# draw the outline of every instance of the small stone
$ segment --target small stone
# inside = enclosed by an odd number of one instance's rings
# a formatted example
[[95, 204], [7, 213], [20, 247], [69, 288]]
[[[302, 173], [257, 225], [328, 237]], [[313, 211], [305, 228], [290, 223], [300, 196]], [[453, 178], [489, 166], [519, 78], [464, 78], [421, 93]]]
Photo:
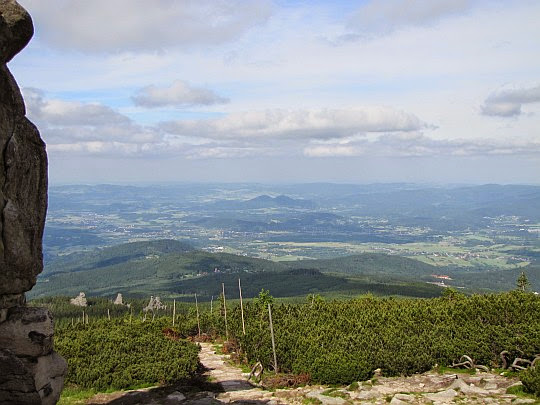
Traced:
[[430, 394], [425, 394], [424, 396], [430, 400], [435, 401], [442, 401], [442, 402], [454, 400], [452, 399], [457, 396], [457, 392], [453, 389], [447, 389], [447, 390], [436, 393]]
[[409, 402], [416, 400], [414, 395], [398, 393], [399, 394], [394, 395], [394, 398], [396, 398], [402, 401]]
[[186, 399], [186, 398], [184, 394], [178, 391], [175, 391], [167, 396], [167, 400], [178, 401], [178, 402], [183, 401]]
[[449, 388], [455, 389], [458, 390], [467, 395], [473, 394], [478, 395], [487, 395], [491, 394], [486, 390], [481, 388], [476, 387], [474, 384], [467, 385], [462, 379], [457, 379], [451, 384]]

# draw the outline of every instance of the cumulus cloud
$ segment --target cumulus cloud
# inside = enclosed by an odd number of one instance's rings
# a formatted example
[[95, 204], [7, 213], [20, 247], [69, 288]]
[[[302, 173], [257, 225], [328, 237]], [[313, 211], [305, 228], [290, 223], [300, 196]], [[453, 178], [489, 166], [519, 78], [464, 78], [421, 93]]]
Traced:
[[161, 123], [161, 128], [170, 133], [179, 135], [215, 139], [325, 139], [349, 137], [370, 132], [411, 131], [422, 129], [428, 126], [414, 115], [398, 110], [386, 107], [365, 107], [367, 108], [345, 109], [300, 110], [289, 110], [275, 109], [271, 110], [236, 113], [230, 114], [222, 118], [192, 121], [173, 121]]
[[540, 154], [540, 140], [501, 140], [489, 138], [470, 140], [464, 139], [442, 140], [429, 137], [421, 133], [408, 133], [406, 134], [383, 134], [373, 139], [360, 139], [346, 143], [326, 144], [310, 144], [303, 149], [303, 154], [308, 157], [370, 156], [405, 157], [462, 156], [523, 155]]
[[84, 104], [77, 101], [68, 101], [56, 99], [49, 100], [45, 100], [44, 94], [41, 90], [33, 88], [24, 88], [23, 92], [26, 104], [30, 117], [35, 120], [44, 121], [51, 125], [74, 125], [103, 126], [113, 124], [126, 124], [130, 122], [129, 118], [115, 111], [109, 107], [98, 103], [90, 103]]
[[378, 35], [387, 34], [406, 26], [419, 26], [429, 25], [449, 16], [461, 14], [469, 10], [478, 1], [468, 0], [439, 0], [435, 1], [415, 0], [371, 0], [365, 3], [350, 16], [348, 23], [348, 28], [355, 32], [370, 35]]
[[521, 109], [523, 104], [535, 103], [540, 102], [540, 86], [529, 88], [502, 90], [491, 95], [487, 98], [481, 108], [482, 114], [490, 116], [510, 117], [519, 115], [522, 113]]
[[170, 86], [163, 87], [159, 87], [152, 85], [140, 89], [132, 98], [133, 102], [138, 106], [149, 108], [169, 106], [178, 107], [219, 104], [228, 102], [229, 100], [219, 96], [210, 90], [202, 88], [194, 87], [184, 81], [178, 80], [173, 82]]
[[[401, 157], [520, 155], [540, 154], [540, 140], [520, 138], [516, 139], [435, 139], [425, 134], [431, 127], [412, 114], [387, 107], [371, 107], [344, 109], [295, 110], [271, 110], [228, 114], [221, 118], [167, 122], [152, 126], [144, 126], [136, 123], [108, 106], [47, 98], [40, 89], [23, 89], [27, 105], [28, 115], [39, 126], [50, 153], [118, 157], [162, 158], [180, 156], [189, 159], [223, 159], [257, 157], [289, 157], [304, 156], [310, 158], [380, 156]], [[517, 97], [513, 92], [504, 99], [532, 102], [537, 99], [533, 90]]]
[[125, 154], [139, 154], [168, 149], [163, 135], [157, 128], [142, 126], [135, 123], [126, 116], [105, 105], [94, 103], [84, 103], [55, 99], [47, 99], [43, 91], [33, 88], [23, 88], [23, 92], [27, 108], [28, 117], [37, 124], [48, 146], [48, 150], [58, 152], [97, 153], [112, 154], [116, 153]]
[[223, 43], [235, 39], [252, 27], [265, 22], [271, 14], [271, 7], [268, 0], [182, 0], [154, 0], [150, 2], [146, 0], [46, 0], [24, 0], [20, 2], [29, 10], [35, 21], [40, 39], [56, 47], [91, 52], [141, 51], [152, 51], [169, 47], [215, 44]]

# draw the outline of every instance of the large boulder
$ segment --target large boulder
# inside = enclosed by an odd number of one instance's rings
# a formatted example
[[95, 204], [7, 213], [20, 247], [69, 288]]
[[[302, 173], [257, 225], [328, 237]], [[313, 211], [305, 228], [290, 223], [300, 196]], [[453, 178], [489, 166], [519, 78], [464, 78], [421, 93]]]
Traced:
[[44, 144], [37, 129], [26, 117], [24, 101], [16, 82], [6, 65], [28, 42], [33, 34], [33, 25], [29, 15], [15, 0], [0, 0], [0, 404], [53, 404], [58, 401], [67, 369], [66, 361], [53, 351], [53, 321], [48, 309], [26, 307], [24, 293], [35, 285], [37, 276], [43, 269], [42, 241], [47, 205], [47, 158]]
[[32, 21], [27, 12], [14, 0], [0, 0], [0, 182], [0, 295], [22, 293], [31, 289], [35, 283], [37, 275], [42, 271], [42, 240], [47, 204], [47, 160], [45, 146], [36, 128], [25, 116], [25, 107], [21, 93], [13, 77], [5, 64], [27, 44], [33, 33]]

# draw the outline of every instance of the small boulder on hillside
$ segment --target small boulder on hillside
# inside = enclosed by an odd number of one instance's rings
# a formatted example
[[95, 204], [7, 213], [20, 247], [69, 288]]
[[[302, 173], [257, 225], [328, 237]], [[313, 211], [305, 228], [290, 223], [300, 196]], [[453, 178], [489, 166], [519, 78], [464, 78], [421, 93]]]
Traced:
[[70, 302], [73, 306], [74, 305], [82, 307], [87, 307], [87, 300], [84, 292], [80, 292], [78, 296], [74, 298], [71, 299]]
[[114, 301], [114, 305], [126, 305], [123, 302], [123, 297], [121, 293], [118, 293], [116, 299]]
[[153, 297], [155, 296], [151, 296], [148, 305], [142, 309], [145, 312], [151, 311], [153, 312], [157, 310], [164, 309], [165, 309], [165, 305], [162, 304], [159, 296]]

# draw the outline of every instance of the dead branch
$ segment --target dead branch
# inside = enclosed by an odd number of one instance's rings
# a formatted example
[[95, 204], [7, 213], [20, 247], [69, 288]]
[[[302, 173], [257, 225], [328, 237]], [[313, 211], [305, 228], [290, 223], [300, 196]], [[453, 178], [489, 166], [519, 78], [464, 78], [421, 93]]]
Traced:
[[257, 362], [253, 367], [249, 375], [248, 380], [248, 381], [253, 377], [255, 381], [257, 383], [261, 381], [264, 368], [261, 362]]

